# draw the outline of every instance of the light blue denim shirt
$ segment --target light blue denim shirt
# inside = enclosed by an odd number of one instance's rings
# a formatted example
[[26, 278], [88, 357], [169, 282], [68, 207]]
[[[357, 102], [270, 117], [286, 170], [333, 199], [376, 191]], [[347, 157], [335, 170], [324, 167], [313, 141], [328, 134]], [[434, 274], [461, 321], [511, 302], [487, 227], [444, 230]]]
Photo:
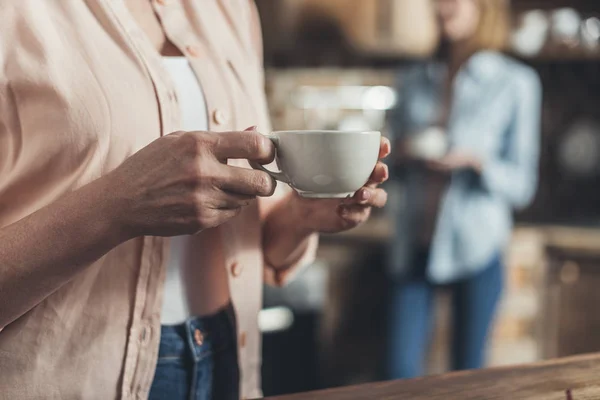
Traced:
[[[447, 189], [442, 197], [432, 240], [427, 275], [432, 282], [448, 283], [481, 271], [493, 256], [503, 250], [509, 239], [512, 228], [512, 210], [527, 206], [534, 196], [537, 184], [540, 141], [541, 85], [535, 70], [497, 52], [480, 52], [471, 57], [459, 72], [454, 83], [453, 99], [447, 129], [451, 149], [466, 150], [477, 155], [483, 162], [482, 174], [467, 169], [453, 172]], [[404, 140], [412, 134], [437, 123], [441, 112], [441, 102], [447, 67], [438, 63], [428, 63], [410, 67], [399, 74], [398, 84], [400, 99], [398, 108], [389, 114], [392, 140]], [[391, 248], [390, 271], [400, 277], [410, 270], [411, 251], [415, 244], [415, 232], [419, 222], [417, 213], [413, 212], [420, 203], [422, 181], [414, 170], [392, 170], [392, 178], [401, 181], [404, 187], [404, 196], [396, 218], [397, 232]]]

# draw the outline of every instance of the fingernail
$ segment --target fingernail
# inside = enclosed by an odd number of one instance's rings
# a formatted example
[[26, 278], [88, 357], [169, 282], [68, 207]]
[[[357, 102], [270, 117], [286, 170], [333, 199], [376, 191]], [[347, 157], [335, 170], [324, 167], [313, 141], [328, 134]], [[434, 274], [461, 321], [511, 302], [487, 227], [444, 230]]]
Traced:
[[255, 125], [250, 127], [249, 127], [244, 130], [245, 131], [255, 131], [257, 130], [257, 126]]
[[389, 168], [387, 164], [383, 164], [384, 166], [384, 180], [387, 180], [389, 177]]
[[367, 190], [363, 190], [360, 195], [360, 199], [363, 201], [367, 201], [371, 196], [371, 195], [370, 191]]

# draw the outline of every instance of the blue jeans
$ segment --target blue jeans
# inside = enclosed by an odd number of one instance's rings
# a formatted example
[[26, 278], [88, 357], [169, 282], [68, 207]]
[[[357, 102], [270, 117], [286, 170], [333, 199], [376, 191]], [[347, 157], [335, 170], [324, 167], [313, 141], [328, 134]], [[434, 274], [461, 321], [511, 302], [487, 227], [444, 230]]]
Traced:
[[239, 373], [237, 359], [237, 346], [233, 310], [229, 307], [214, 315], [206, 317], [188, 319], [185, 323], [178, 325], [162, 325], [161, 330], [161, 335], [158, 359], [155, 375], [149, 396], [149, 400], [188, 400], [239, 400]]
[[[389, 341], [388, 379], [411, 378], [421, 376], [425, 373], [425, 361], [429, 343], [433, 315], [432, 304], [436, 286], [428, 281], [425, 276], [428, 254], [423, 251], [415, 261], [419, 264], [417, 272], [405, 280], [392, 283], [392, 289], [389, 320], [390, 324]], [[485, 270], [473, 276], [449, 285], [452, 299], [452, 320], [451, 369], [458, 370], [481, 368], [484, 364], [486, 339], [493, 320], [503, 285], [503, 268], [501, 256], [497, 255], [491, 260]]]

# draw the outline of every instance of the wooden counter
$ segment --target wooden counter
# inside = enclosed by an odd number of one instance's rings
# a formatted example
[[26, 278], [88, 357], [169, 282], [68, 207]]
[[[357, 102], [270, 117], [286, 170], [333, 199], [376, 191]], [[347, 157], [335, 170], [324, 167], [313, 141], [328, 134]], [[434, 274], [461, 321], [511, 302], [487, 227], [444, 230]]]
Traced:
[[462, 372], [417, 379], [367, 384], [287, 396], [268, 397], [272, 400], [317, 400], [374, 399], [445, 400], [449, 399], [472, 400], [502, 399], [519, 400], [571, 400], [567, 395], [567, 390], [571, 391], [572, 400], [585, 400], [600, 399], [600, 354], [594, 354], [554, 360], [528, 365]]
[[[517, 224], [515, 227], [515, 232], [524, 231], [534, 231], [541, 235], [544, 241], [548, 246], [563, 247], [585, 252], [600, 252], [600, 228], [547, 225], [539, 225]], [[366, 244], [373, 243], [383, 243], [391, 238], [393, 231], [393, 224], [391, 219], [384, 215], [373, 216], [367, 223], [349, 231], [333, 235], [322, 235], [326, 242], [330, 241], [361, 242]]]
[[[600, 352], [600, 335], [592, 334], [600, 331], [600, 312], [594, 312], [600, 301], [600, 229], [586, 227], [517, 224], [505, 255], [505, 291], [488, 344], [488, 366], [512, 365], [581, 354]], [[387, 349], [381, 332], [385, 332], [389, 277], [384, 269], [386, 244], [393, 232], [392, 219], [383, 215], [374, 215], [369, 222], [353, 230], [337, 235], [323, 235], [318, 256], [327, 266], [329, 275], [326, 300], [322, 315], [319, 341], [322, 345], [320, 374], [326, 387], [331, 387], [379, 380]], [[432, 332], [432, 340], [427, 360], [427, 372], [437, 374], [447, 371], [451, 322], [451, 307], [447, 295], [436, 299], [436, 323]]]

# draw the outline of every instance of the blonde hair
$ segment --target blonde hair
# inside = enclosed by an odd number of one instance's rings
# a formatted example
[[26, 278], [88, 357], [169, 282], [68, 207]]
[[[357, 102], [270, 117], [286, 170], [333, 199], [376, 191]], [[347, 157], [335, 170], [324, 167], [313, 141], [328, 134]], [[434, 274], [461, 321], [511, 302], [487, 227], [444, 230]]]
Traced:
[[477, 30], [469, 42], [470, 51], [475, 52], [481, 50], [504, 50], [507, 46], [510, 28], [510, 5], [508, 0], [476, 0], [478, 4], [480, 12], [480, 19]]

